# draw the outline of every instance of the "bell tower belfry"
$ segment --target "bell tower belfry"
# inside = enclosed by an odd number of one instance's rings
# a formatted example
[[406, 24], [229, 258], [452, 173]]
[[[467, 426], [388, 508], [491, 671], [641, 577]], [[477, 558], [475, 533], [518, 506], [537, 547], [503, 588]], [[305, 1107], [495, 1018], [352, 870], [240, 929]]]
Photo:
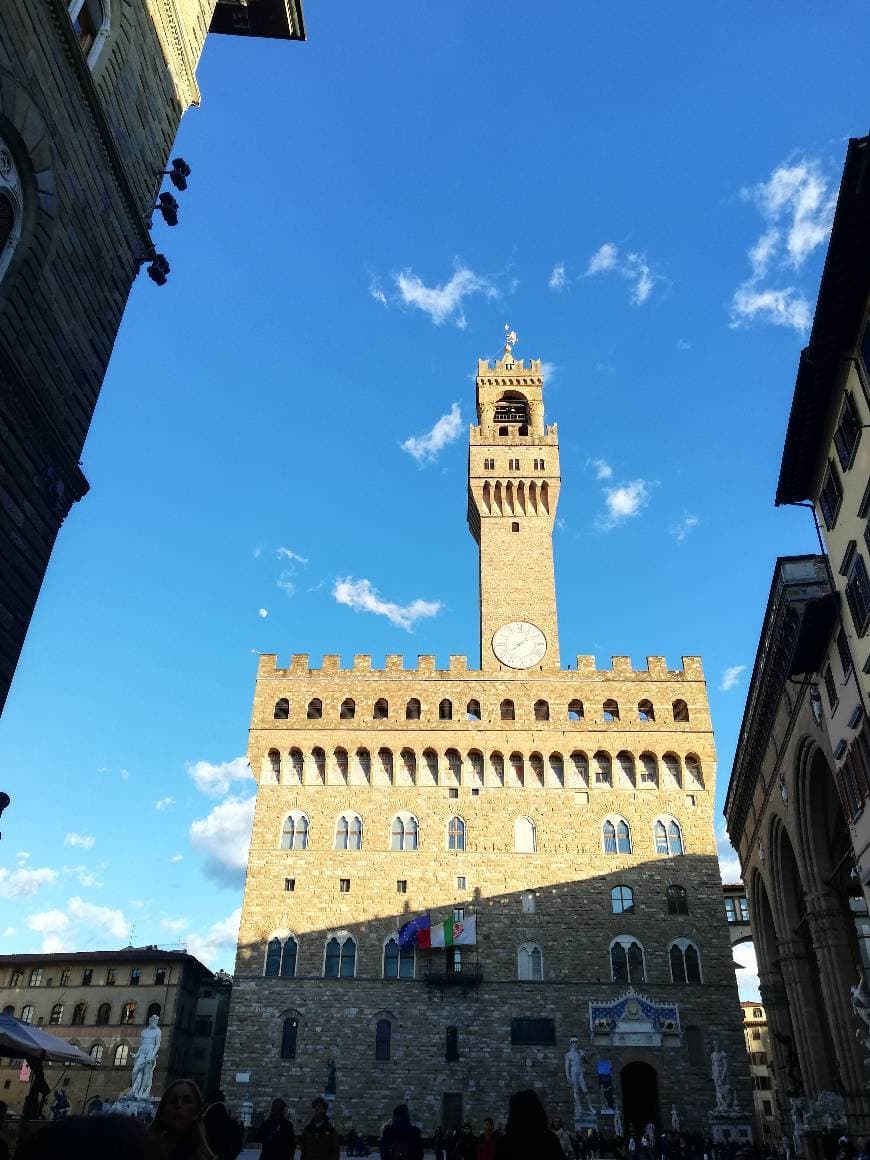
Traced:
[[479, 547], [481, 670], [556, 670], [560, 668], [552, 536], [561, 482], [557, 425], [544, 425], [542, 360], [526, 362], [514, 358], [515, 333], [507, 327], [504, 354], [492, 364], [479, 359], [476, 386], [477, 425], [470, 428], [468, 525]]

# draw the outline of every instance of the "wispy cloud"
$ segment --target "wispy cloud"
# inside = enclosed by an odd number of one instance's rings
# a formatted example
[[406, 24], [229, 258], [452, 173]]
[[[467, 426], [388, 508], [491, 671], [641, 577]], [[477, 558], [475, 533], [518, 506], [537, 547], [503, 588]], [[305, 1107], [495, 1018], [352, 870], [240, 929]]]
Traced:
[[0, 867], [0, 897], [9, 900], [16, 900], [32, 896], [45, 886], [53, 884], [58, 878], [58, 872], [49, 868], [20, 868], [11, 871], [5, 867]]
[[241, 917], [241, 906], [224, 919], [214, 923], [203, 933], [189, 933], [184, 940], [188, 952], [214, 970], [219, 963], [234, 951], [237, 943]]
[[183, 854], [178, 853], [171, 856], [169, 860], [171, 864], [176, 864], [183, 861]]
[[188, 918], [180, 918], [178, 919], [160, 919], [160, 927], [173, 933], [181, 933], [189, 924]]
[[541, 373], [543, 378], [546, 383], [550, 384], [560, 368], [556, 364], [544, 360], [541, 364]]
[[163, 811], [171, 807], [176, 804], [176, 799], [170, 795], [159, 799], [155, 803], [155, 809], [159, 811]]
[[808, 258], [828, 238], [836, 202], [836, 195], [818, 160], [805, 157], [778, 165], [767, 181], [740, 191], [741, 198], [755, 205], [763, 220], [764, 230], [747, 252], [751, 273], [735, 290], [730, 307], [730, 326], [736, 328], [758, 322], [792, 328], [803, 334], [811, 324], [811, 305], [802, 290], [789, 281], [800, 270]]
[[276, 551], [276, 556], [279, 558], [283, 558], [293, 562], [296, 562], [302, 565], [307, 565], [309, 561], [305, 558], [291, 550], [285, 547], [278, 547]]
[[95, 843], [95, 838], [91, 835], [86, 835], [75, 832], [68, 832], [64, 839], [64, 845], [74, 847], [85, 849], [90, 849], [94, 847]]
[[747, 665], [735, 665], [727, 667], [722, 671], [719, 690], [723, 692], [729, 691], [737, 686], [741, 675], [746, 669]]
[[129, 937], [129, 925], [121, 910], [104, 906], [92, 904], [78, 897], [69, 899], [67, 906], [67, 913], [94, 930], [120, 940]]
[[723, 821], [717, 824], [715, 833], [720, 872], [720, 876], [723, 883], [728, 884], [738, 883], [742, 881], [739, 857], [731, 844]]
[[699, 525], [699, 519], [696, 515], [687, 514], [679, 521], [668, 529], [670, 534], [674, 537], [677, 542], [683, 542], [692, 531]]
[[[75, 866], [63, 867], [63, 875], [70, 877], [74, 877], [82, 887], [90, 889], [93, 888], [99, 888], [103, 886], [103, 882], [98, 873], [91, 869], [81, 864]], [[105, 869], [105, 864], [103, 864], [100, 868]]]
[[204, 760], [186, 763], [186, 771], [200, 792], [211, 797], [219, 797], [229, 792], [235, 782], [252, 780], [253, 776], [245, 758], [241, 756], [227, 762], [215, 763]]
[[367, 612], [386, 617], [393, 624], [410, 632], [418, 620], [437, 615], [441, 608], [441, 602], [416, 599], [405, 605], [401, 605], [383, 600], [378, 591], [368, 579], [354, 580], [351, 576], [336, 581], [331, 594], [337, 602], [360, 612]]
[[454, 402], [449, 412], [439, 418], [429, 432], [419, 436], [410, 436], [401, 444], [401, 448], [415, 458], [420, 465], [434, 461], [442, 450], [460, 436], [462, 427], [459, 402]]
[[594, 467], [596, 471], [596, 478], [599, 480], [604, 480], [612, 478], [613, 470], [609, 463], [605, 460], [601, 458], [594, 458], [587, 460], [587, 466], [590, 465]]
[[238, 888], [244, 881], [254, 813], [255, 798], [231, 796], [213, 808], [206, 817], [195, 820], [190, 827], [189, 834], [191, 846], [205, 857], [203, 869], [206, 875], [220, 885]]
[[276, 580], [276, 586], [287, 595], [291, 596], [295, 593], [296, 587], [294, 580], [294, 573], [289, 570], [283, 570]]
[[559, 262], [554, 267], [550, 275], [548, 282], [549, 289], [556, 292], [560, 292], [566, 288], [568, 281], [564, 262]]
[[686, 340], [682, 338], [678, 338], [676, 345], [677, 349], [681, 351], [689, 351], [692, 347], [691, 343]]
[[596, 517], [595, 526], [599, 531], [608, 531], [637, 516], [650, 502], [650, 483], [642, 478], [618, 484], [604, 489], [605, 514]]
[[264, 619], [269, 616], [268, 610], [264, 608], [260, 608], [258, 611], [258, 616]]
[[661, 280], [661, 276], [652, 270], [645, 254], [636, 251], [632, 251], [622, 255], [617, 245], [612, 242], [606, 242], [590, 257], [585, 273], [586, 277], [612, 272], [624, 278], [628, 284], [630, 300], [636, 305], [641, 305], [647, 301], [653, 291], [655, 284]]
[[370, 282], [369, 289], [369, 293], [374, 300], [384, 306], [388, 305], [387, 297], [377, 279], [373, 278]]
[[[466, 328], [467, 322], [463, 307], [464, 300], [470, 296], [481, 294], [488, 299], [499, 298], [499, 291], [492, 282], [460, 263], [456, 268], [452, 276], [444, 283], [428, 286], [409, 268], [393, 276], [400, 302], [405, 305], [414, 307], [426, 313], [436, 326], [451, 319], [460, 330]], [[372, 294], [378, 301], [385, 302], [386, 297], [381, 290], [381, 297], [376, 293]]]

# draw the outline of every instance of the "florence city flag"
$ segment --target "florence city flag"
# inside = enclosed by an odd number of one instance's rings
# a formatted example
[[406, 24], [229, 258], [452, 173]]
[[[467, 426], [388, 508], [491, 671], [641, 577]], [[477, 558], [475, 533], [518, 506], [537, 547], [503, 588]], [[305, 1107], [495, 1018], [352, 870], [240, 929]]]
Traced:
[[449, 920], [443, 923], [435, 924], [417, 931], [417, 944], [420, 949], [457, 946], [476, 945], [476, 915], [461, 921]]

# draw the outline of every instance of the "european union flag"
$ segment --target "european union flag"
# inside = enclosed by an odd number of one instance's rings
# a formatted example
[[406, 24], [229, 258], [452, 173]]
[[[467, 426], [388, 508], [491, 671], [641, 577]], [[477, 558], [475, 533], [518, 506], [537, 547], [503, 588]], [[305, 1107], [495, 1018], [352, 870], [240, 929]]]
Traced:
[[428, 930], [430, 927], [430, 915], [427, 913], [423, 915], [413, 919], [400, 927], [398, 933], [398, 943], [401, 948], [409, 943], [413, 942], [418, 932], [422, 930]]

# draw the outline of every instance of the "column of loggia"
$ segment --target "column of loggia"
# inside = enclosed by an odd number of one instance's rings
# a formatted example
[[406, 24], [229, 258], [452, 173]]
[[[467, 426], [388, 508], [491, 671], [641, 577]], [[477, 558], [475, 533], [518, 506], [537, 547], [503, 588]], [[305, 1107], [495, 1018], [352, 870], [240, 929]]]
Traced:
[[832, 890], [824, 890], [807, 895], [807, 918], [817, 963], [826, 1012], [837, 1060], [841, 1085], [844, 1090], [850, 1132], [863, 1139], [870, 1131], [870, 1098], [865, 1088], [867, 1077], [859, 1044], [855, 1036], [856, 1024], [849, 988], [855, 978], [856, 966], [853, 953], [853, 939], [847, 925], [850, 920], [843, 914], [839, 898]]
[[773, 968], [759, 970], [759, 989], [768, 1024], [774, 1077], [774, 1094], [779, 1126], [778, 1135], [790, 1136], [793, 1129], [791, 1115], [790, 1100], [804, 1094], [803, 1081], [799, 1068], [799, 1062], [794, 1042], [794, 1028], [789, 1007], [787, 990], [780, 970]]
[[822, 1091], [835, 1090], [836, 1078], [831, 1072], [824, 1052], [818, 1050], [828, 1033], [817, 1007], [811, 976], [810, 952], [802, 939], [777, 940], [778, 959], [788, 999], [788, 1006], [791, 1014], [795, 1041], [806, 1095], [812, 1098]]

